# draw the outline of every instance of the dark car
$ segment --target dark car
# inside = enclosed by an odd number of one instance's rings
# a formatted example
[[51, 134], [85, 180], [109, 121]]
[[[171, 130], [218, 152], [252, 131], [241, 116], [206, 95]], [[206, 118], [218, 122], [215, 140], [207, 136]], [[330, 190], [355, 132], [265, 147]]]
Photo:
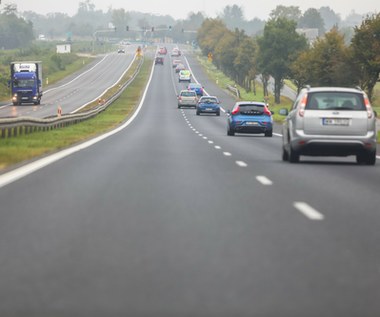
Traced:
[[199, 100], [196, 109], [196, 115], [200, 115], [202, 113], [214, 113], [218, 116], [220, 116], [220, 107], [219, 105], [220, 103], [217, 97], [213, 96], [202, 96]]
[[272, 137], [273, 128], [273, 124], [272, 113], [268, 108], [266, 103], [261, 102], [244, 101], [240, 102], [237, 102], [233, 108], [232, 111], [228, 111], [228, 120], [227, 135], [232, 136], [236, 133], [248, 133], [257, 134], [264, 133], [266, 137]]
[[123, 49], [118, 49], [117, 53], [121, 54], [119, 53], [125, 53], [125, 50]]
[[158, 64], [159, 64], [163, 65], [164, 63], [164, 58], [160, 56], [157, 56], [155, 59], [155, 65]]

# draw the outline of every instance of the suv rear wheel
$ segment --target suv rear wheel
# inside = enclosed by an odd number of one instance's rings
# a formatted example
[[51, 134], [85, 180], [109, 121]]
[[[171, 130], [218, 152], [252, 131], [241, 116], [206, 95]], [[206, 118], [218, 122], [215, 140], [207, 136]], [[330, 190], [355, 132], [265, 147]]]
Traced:
[[289, 149], [289, 153], [288, 158], [290, 163], [298, 163], [300, 158], [300, 154], [296, 151], [290, 146]]
[[287, 161], [289, 160], [289, 156], [287, 151], [286, 151], [284, 147], [283, 146], [282, 153], [282, 159], [283, 161]]
[[369, 152], [363, 152], [359, 154], [356, 155], [356, 160], [358, 164], [375, 165], [376, 161], [376, 151], [371, 151]]

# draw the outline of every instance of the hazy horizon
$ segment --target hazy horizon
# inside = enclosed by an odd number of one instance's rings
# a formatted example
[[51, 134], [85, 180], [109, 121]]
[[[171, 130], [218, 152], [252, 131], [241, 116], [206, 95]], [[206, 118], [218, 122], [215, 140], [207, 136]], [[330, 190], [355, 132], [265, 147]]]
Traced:
[[[124, 8], [127, 11], [135, 11], [160, 15], [169, 15], [176, 19], [185, 19], [192, 12], [201, 12], [210, 17], [216, 17], [227, 5], [231, 6], [235, 4], [242, 7], [246, 20], [257, 18], [264, 20], [268, 18], [270, 12], [279, 5], [290, 6], [298, 6], [303, 12], [309, 8], [329, 7], [344, 18], [352, 12], [359, 14], [378, 13], [380, 10], [380, 3], [372, 0], [352, 1], [337, 0], [333, 1], [323, 0], [318, 1], [318, 6], [314, 0], [269, 0], [264, 3], [258, 1], [246, 0], [220, 0], [216, 1], [196, 0], [190, 1], [184, 10], [184, 2], [180, 1], [158, 0], [145, 0], [128, 3], [122, 0], [90, 0], [90, 3], [95, 4], [95, 10], [101, 10], [106, 12], [109, 8], [116, 9]], [[66, 13], [71, 16], [77, 12], [80, 2], [87, 2], [84, 0], [67, 0], [63, 1], [33, 0], [3, 0], [0, 9], [6, 4], [16, 4], [19, 12], [26, 11], [33, 11], [37, 13], [44, 14], [55, 12], [61, 12]]]

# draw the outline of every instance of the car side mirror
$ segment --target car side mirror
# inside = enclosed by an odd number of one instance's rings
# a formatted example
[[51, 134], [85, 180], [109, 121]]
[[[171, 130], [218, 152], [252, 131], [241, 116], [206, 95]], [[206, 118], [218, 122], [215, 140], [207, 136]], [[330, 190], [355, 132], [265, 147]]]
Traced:
[[231, 110], [228, 110], [226, 111], [227, 115], [231, 115]]
[[287, 116], [289, 112], [288, 113], [288, 109], [284, 108], [281, 108], [279, 111], [279, 115], [286, 116]]

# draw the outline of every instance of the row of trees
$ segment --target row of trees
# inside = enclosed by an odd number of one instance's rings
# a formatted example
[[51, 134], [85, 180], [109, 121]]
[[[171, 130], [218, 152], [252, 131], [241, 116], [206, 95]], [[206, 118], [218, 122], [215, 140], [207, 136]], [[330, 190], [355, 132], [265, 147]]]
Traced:
[[[7, 28], [0, 28], [3, 46], [16, 48], [18, 44], [27, 46], [32, 39], [30, 33], [33, 28], [35, 38], [42, 33], [49, 39], [60, 39], [70, 37], [93, 37], [96, 31], [110, 28], [111, 23], [116, 29], [112, 36], [121, 38], [126, 37], [138, 37], [141, 30], [153, 27], [161, 30], [172, 26], [172, 31], [169, 35], [162, 32], [156, 36], [171, 36], [175, 41], [188, 40], [193, 40], [195, 31], [201, 26], [206, 17], [203, 12], [191, 13], [183, 20], [176, 20], [169, 15], [163, 16], [130, 11], [123, 8], [117, 9], [110, 8], [106, 11], [98, 10], [91, 0], [83, 0], [78, 2], [78, 11], [72, 16], [59, 12], [53, 12], [46, 15], [42, 15], [32, 11], [17, 12], [17, 6], [13, 4], [3, 4], [0, 10], [8, 19], [1, 19], [3, 24], [7, 23]], [[353, 12], [344, 20], [329, 7], [322, 7], [318, 9], [309, 9], [303, 12], [296, 6], [283, 6], [279, 5], [270, 13], [270, 18], [274, 19], [282, 17], [296, 22], [297, 27], [310, 28], [318, 28], [320, 35], [333, 26], [338, 26], [342, 30], [349, 33], [353, 26], [361, 22], [362, 17]], [[246, 35], [255, 36], [262, 33], [267, 21], [257, 18], [250, 20], [245, 19], [243, 8], [237, 5], [227, 5], [218, 16], [231, 31], [237, 28], [245, 31]], [[14, 32], [9, 32], [9, 18], [13, 19], [12, 23], [17, 26]], [[18, 32], [24, 23], [28, 24], [28, 32]], [[130, 30], [139, 30], [139, 32], [127, 32], [125, 26], [129, 26]], [[19, 16], [23, 17], [26, 21], [20, 21]], [[189, 31], [182, 34], [183, 29]], [[25, 34], [23, 39], [20, 35]]]
[[361, 25], [354, 28], [354, 34], [350, 44], [346, 44], [345, 37], [338, 29], [334, 28], [320, 37], [310, 46], [305, 37], [296, 31], [297, 21], [282, 16], [274, 17], [265, 24], [263, 35], [252, 38], [239, 29], [232, 31], [219, 19], [206, 19], [198, 32], [198, 43], [204, 55], [212, 54], [215, 65], [247, 90], [255, 89], [254, 83], [257, 76], [261, 76], [264, 86], [264, 90], [267, 91], [267, 82], [271, 75], [275, 81], [275, 102], [280, 104], [280, 93], [285, 79], [292, 79], [299, 89], [306, 84], [317, 86], [352, 86], [359, 85], [366, 90], [371, 100], [373, 95], [373, 90], [380, 73], [380, 14], [374, 14], [363, 20]]
[[30, 45], [34, 39], [33, 28], [32, 23], [27, 21], [22, 18], [17, 17], [16, 12], [16, 7], [12, 5], [6, 5], [4, 9], [0, 14], [0, 49], [7, 49], [19, 47], [24, 47]]

